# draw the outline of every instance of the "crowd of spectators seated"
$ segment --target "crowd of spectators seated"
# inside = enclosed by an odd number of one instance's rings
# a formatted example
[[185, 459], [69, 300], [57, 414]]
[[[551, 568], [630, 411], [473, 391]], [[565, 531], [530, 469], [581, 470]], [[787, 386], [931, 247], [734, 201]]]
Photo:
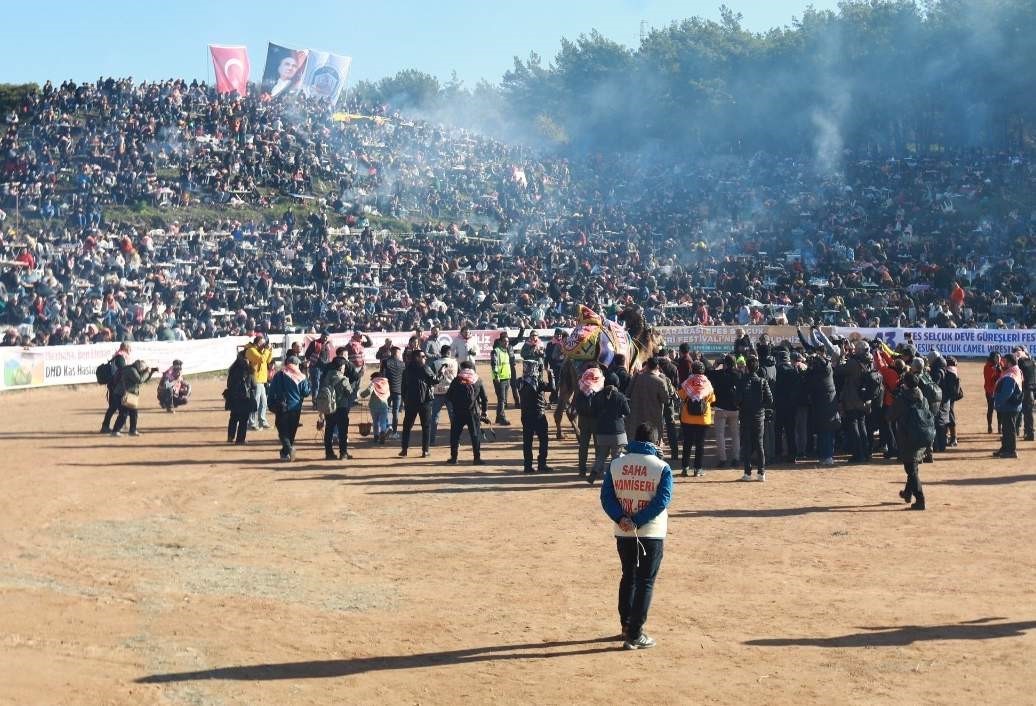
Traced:
[[[780, 323], [965, 327], [1027, 327], [1036, 325], [1036, 303], [1031, 294], [1036, 221], [1032, 198], [1036, 169], [1026, 155], [980, 152], [895, 157], [845, 152], [837, 172], [818, 170], [812, 156], [595, 155], [559, 155], [358, 106], [342, 117], [318, 102], [218, 95], [202, 82], [103, 79], [91, 84], [44, 84], [0, 125], [0, 321], [5, 345], [39, 345], [121, 340], [171, 340], [291, 329], [375, 331], [439, 328], [569, 325], [579, 302], [609, 314], [635, 302], [651, 324]], [[158, 214], [147, 227], [133, 213]]]

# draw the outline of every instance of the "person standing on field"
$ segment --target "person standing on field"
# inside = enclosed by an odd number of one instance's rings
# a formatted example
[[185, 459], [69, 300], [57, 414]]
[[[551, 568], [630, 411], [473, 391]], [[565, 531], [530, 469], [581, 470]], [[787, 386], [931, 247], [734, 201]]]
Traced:
[[628, 453], [612, 461], [604, 477], [600, 497], [602, 508], [615, 524], [614, 533], [622, 570], [618, 599], [618, 610], [625, 650], [649, 649], [657, 643], [643, 631], [652, 599], [653, 588], [662, 559], [664, 541], [667, 531], [667, 509], [671, 501], [673, 484], [671, 468], [660, 458], [659, 450], [650, 440], [658, 438], [659, 431], [646, 422], [636, 428], [634, 441], [628, 445]]
[[272, 362], [272, 349], [263, 335], [257, 335], [252, 343], [245, 346], [244, 351], [251, 371], [253, 391], [252, 396], [256, 403], [256, 410], [252, 413], [249, 421], [248, 428], [253, 430], [259, 428], [266, 429], [270, 426], [267, 419], [268, 403], [267, 389], [269, 378], [269, 369]]

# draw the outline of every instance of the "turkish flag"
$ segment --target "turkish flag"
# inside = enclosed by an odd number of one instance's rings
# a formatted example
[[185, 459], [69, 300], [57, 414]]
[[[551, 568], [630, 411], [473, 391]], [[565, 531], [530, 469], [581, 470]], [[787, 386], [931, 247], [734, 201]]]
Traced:
[[247, 94], [247, 85], [249, 77], [250, 67], [246, 46], [230, 46], [208, 45], [212, 56], [216, 80], [216, 89], [219, 94], [236, 91], [243, 96]]

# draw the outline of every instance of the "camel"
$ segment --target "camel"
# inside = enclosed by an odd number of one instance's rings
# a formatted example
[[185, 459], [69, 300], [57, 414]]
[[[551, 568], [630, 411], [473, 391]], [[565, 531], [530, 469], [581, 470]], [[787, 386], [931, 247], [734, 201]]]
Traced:
[[[597, 361], [574, 361], [569, 359], [565, 361], [560, 372], [559, 379], [555, 381], [558, 387], [558, 400], [554, 412], [554, 418], [556, 430], [556, 437], [559, 441], [564, 438], [562, 423], [562, 419], [577, 387], [579, 377], [588, 367], [598, 365]], [[637, 373], [648, 359], [655, 356], [665, 343], [661, 333], [655, 328], [641, 325], [635, 333], [631, 330], [636, 355], [625, 362], [625, 367], [631, 376]]]

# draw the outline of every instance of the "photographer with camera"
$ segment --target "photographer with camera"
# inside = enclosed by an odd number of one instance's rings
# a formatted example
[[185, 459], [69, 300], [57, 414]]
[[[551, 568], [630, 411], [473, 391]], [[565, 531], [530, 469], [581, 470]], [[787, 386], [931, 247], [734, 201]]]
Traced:
[[127, 419], [129, 420], [129, 435], [135, 437], [140, 435], [138, 428], [138, 411], [141, 386], [150, 380], [153, 375], [160, 371], [157, 367], [149, 368], [145, 361], [137, 360], [132, 364], [121, 369], [113, 387], [113, 398], [120, 401], [119, 411], [110, 435], [115, 438], [121, 436], [121, 431]]

